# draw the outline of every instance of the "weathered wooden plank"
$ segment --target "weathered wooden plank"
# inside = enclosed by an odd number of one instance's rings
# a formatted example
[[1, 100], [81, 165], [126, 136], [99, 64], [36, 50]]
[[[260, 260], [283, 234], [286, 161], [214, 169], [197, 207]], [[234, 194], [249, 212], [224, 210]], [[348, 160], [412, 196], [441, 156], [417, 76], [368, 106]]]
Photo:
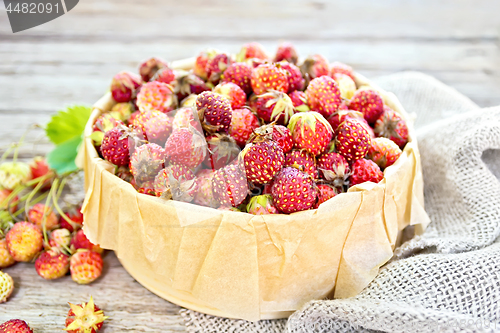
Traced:
[[79, 285], [72, 281], [70, 275], [54, 281], [45, 280], [38, 276], [32, 263], [19, 263], [12, 267], [3, 270], [13, 277], [16, 288], [13, 295], [8, 302], [0, 305], [0, 323], [15, 318], [26, 320], [37, 333], [61, 331], [64, 327], [65, 318], [69, 309], [67, 302], [78, 303], [87, 301], [92, 294], [95, 301], [111, 319], [106, 321], [103, 332], [185, 332], [185, 328], [178, 313], [179, 307], [154, 295], [138, 283], [126, 272], [117, 259], [113, 252], [108, 252], [104, 258], [104, 268], [102, 277], [90, 285]]

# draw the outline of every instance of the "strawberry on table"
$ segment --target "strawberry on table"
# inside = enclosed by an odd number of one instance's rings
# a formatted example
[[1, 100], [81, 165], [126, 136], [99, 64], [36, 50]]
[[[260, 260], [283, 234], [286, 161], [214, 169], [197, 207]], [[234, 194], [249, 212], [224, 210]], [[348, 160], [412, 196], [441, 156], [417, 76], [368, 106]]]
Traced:
[[35, 258], [42, 249], [43, 247], [43, 236], [41, 230], [33, 224], [28, 222], [18, 222], [7, 232], [6, 237], [7, 247], [14, 260], [22, 262], [28, 262]]
[[69, 333], [96, 333], [101, 330], [103, 323], [108, 317], [104, 316], [103, 311], [96, 305], [94, 303], [92, 295], [88, 303], [76, 304], [69, 303], [70, 309], [67, 316], [65, 324], [66, 328], [64, 329]]
[[100, 254], [86, 249], [79, 249], [71, 256], [70, 263], [70, 270], [72, 279], [79, 284], [88, 284], [94, 281], [101, 275], [103, 266], [103, 261]]
[[3, 239], [0, 239], [0, 269], [8, 267], [16, 263], [16, 262], [10, 253], [7, 246], [7, 242], [5, 238], [1, 238]]
[[28, 214], [28, 221], [34, 224], [42, 229], [44, 224], [47, 230], [51, 230], [58, 226], [59, 220], [55, 213], [53, 212], [52, 208], [45, 205], [41, 203], [38, 203], [29, 209]]
[[12, 319], [0, 325], [0, 332], [3, 333], [33, 333], [33, 331], [26, 322], [20, 319]]
[[49, 280], [57, 279], [64, 276], [68, 272], [70, 264], [69, 257], [62, 253], [54, 251], [48, 251], [42, 253], [35, 262], [35, 268], [38, 274], [43, 278]]
[[83, 230], [81, 229], [76, 232], [71, 240], [71, 248], [74, 250], [83, 249], [87, 249], [98, 253], [102, 253], [103, 249], [98, 245], [92, 243], [86, 236]]

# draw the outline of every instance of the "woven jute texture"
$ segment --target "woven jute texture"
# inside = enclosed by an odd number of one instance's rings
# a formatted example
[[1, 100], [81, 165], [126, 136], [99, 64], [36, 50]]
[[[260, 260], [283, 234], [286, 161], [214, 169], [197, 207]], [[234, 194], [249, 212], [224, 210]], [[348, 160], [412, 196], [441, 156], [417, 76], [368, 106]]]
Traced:
[[319, 300], [310, 302], [286, 320], [263, 321], [255, 323], [213, 317], [188, 310], [181, 310], [188, 332], [436, 332], [500, 332], [500, 239], [496, 240], [500, 233], [500, 107], [481, 109], [470, 100], [453, 89], [424, 74], [411, 72], [406, 72], [380, 78], [374, 81], [384, 89], [395, 93], [408, 112], [415, 114], [418, 139], [424, 176], [424, 188], [426, 209], [432, 221], [425, 234], [407, 242], [397, 249], [391, 262], [382, 268], [375, 280], [356, 297], [342, 300]]

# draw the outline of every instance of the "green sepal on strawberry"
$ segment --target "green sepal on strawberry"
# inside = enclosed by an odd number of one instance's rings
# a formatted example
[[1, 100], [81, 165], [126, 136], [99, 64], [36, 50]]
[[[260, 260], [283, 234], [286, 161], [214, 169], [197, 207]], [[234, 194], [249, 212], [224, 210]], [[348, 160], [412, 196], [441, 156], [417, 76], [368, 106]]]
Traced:
[[260, 195], [252, 197], [246, 207], [246, 209], [249, 214], [258, 215], [277, 214], [279, 213], [277, 209], [274, 205], [272, 195], [266, 194], [262, 194], [264, 195]]
[[294, 107], [292, 102], [288, 95], [285, 93], [273, 90], [271, 90], [263, 94], [255, 96], [255, 100], [253, 106], [257, 115], [266, 123], [275, 122], [282, 125], [288, 124], [289, 120], [294, 113]]

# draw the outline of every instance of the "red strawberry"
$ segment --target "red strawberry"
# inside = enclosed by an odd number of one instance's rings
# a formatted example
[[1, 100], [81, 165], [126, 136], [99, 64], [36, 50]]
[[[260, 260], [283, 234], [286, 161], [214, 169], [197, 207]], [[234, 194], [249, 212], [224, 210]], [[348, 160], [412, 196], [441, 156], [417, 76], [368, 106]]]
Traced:
[[327, 60], [321, 55], [316, 54], [306, 58], [300, 68], [302, 72], [304, 77], [306, 77], [311, 80], [315, 78], [329, 74], [329, 65]]
[[212, 58], [208, 60], [206, 67], [207, 76], [207, 80], [212, 83], [217, 84], [220, 80], [222, 74], [232, 62], [230, 56], [224, 53], [219, 53]]
[[[205, 139], [201, 133], [192, 127], [187, 128], [181, 128], [173, 132], [165, 144], [166, 160], [168, 162], [185, 166], [189, 168], [194, 168], [201, 164], [207, 154], [207, 145]], [[154, 174], [156, 175], [159, 170]]]
[[176, 70], [175, 73], [176, 79], [173, 83], [174, 91], [177, 96], [178, 100], [182, 100], [192, 94], [199, 94], [210, 89], [205, 82], [199, 77], [195, 75], [192, 71]]
[[358, 90], [351, 99], [349, 103], [349, 108], [353, 110], [359, 111], [363, 113], [364, 117], [369, 124], [373, 124], [384, 112], [383, 106], [383, 102], [382, 98], [379, 93], [373, 90]]
[[340, 110], [332, 114], [328, 119], [328, 121], [336, 133], [337, 133], [338, 126], [347, 118], [355, 119], [365, 123], [369, 127], [368, 122], [367, 124], [364, 118], [362, 113], [357, 111], [351, 110]]
[[103, 323], [108, 317], [104, 316], [103, 311], [96, 305], [94, 303], [92, 295], [88, 303], [83, 302], [81, 305], [76, 305], [69, 302], [70, 309], [67, 316], [65, 324], [66, 328], [64, 329], [69, 333], [96, 333], [101, 330]]
[[229, 164], [237, 158], [239, 153], [240, 153], [240, 149], [236, 142], [232, 137], [225, 135], [216, 134], [214, 135], [210, 135], [206, 138], [208, 150], [207, 158], [204, 161], [204, 165], [212, 170], [216, 170], [221, 168]]
[[142, 182], [137, 190], [138, 193], [154, 196], [156, 195], [156, 192], [154, 188], [154, 182], [152, 181], [145, 181], [147, 182]]
[[162, 68], [156, 72], [157, 73], [153, 76], [152, 81], [156, 81], [161, 82], [167, 84], [174, 84], [176, 77], [175, 71], [167, 66], [163, 68]]
[[229, 132], [230, 136], [232, 136], [240, 147], [243, 148], [255, 129], [259, 127], [259, 121], [257, 117], [252, 111], [246, 108], [240, 109], [233, 109], [231, 125]]
[[284, 62], [280, 62], [278, 65], [287, 72], [288, 82], [288, 93], [290, 93], [297, 90], [302, 90], [304, 89], [305, 81], [299, 68], [293, 64], [292, 63]]
[[35, 258], [42, 249], [43, 247], [43, 238], [42, 233], [38, 227], [31, 223], [27, 222], [18, 222], [7, 232], [6, 237], [7, 246], [10, 253], [14, 260], [22, 262], [28, 262]]
[[288, 214], [309, 209], [313, 207], [317, 199], [318, 192], [315, 184], [311, 176], [293, 167], [285, 167], [275, 177], [272, 188], [272, 193], [275, 206], [283, 213]]
[[105, 132], [124, 124], [122, 121], [114, 118], [109, 112], [98, 117], [93, 127], [93, 131], [90, 138], [94, 140], [94, 146], [100, 146], [104, 137]]
[[67, 221], [61, 216], [59, 220], [59, 225], [60, 223], [61, 228], [65, 228], [71, 232], [73, 232], [75, 227], [78, 229], [79, 228], [83, 225], [83, 220], [84, 218], [82, 213], [81, 212], [81, 207], [79, 206], [72, 209], [67, 212], [65, 212], [72, 222], [71, 224]]
[[352, 163], [359, 159], [363, 158], [366, 154], [371, 144], [371, 137], [364, 124], [360, 121], [350, 118], [348, 118], [338, 126], [338, 134], [336, 138], [336, 151], [342, 155], [350, 163]]
[[212, 181], [212, 189], [214, 197], [222, 206], [231, 206], [235, 207], [241, 204], [247, 196], [248, 190], [247, 180], [244, 172], [237, 163], [234, 163], [216, 171], [215, 172]]
[[307, 87], [306, 94], [309, 105], [312, 110], [317, 111], [327, 119], [337, 111], [340, 105], [341, 101], [340, 91], [337, 83], [330, 76], [322, 76], [312, 80]]
[[305, 150], [292, 150], [285, 155], [285, 167], [290, 166], [300, 167], [299, 169], [304, 172], [308, 173], [314, 179], [318, 179], [318, 172], [315, 161], [314, 156], [313, 156]]
[[306, 112], [310, 111], [310, 107], [309, 107], [307, 98], [306, 94], [302, 91], [298, 91], [296, 90], [289, 94], [290, 99], [291, 99], [295, 109], [295, 113], [300, 112]]
[[72, 279], [79, 284], [88, 284], [94, 281], [101, 275], [103, 266], [103, 261], [100, 254], [86, 249], [80, 249], [75, 253], [73, 254], [70, 260], [70, 270]]
[[167, 167], [161, 170], [155, 178], [153, 186], [154, 187], [155, 195], [159, 197], [167, 197], [171, 196], [171, 187], [170, 180], [172, 176], [176, 180], [182, 182], [191, 180], [195, 179], [194, 173], [188, 168], [184, 166], [175, 164]]
[[341, 155], [335, 152], [331, 152], [320, 155], [317, 160], [317, 167], [319, 171], [321, 177], [329, 182], [336, 187], [341, 187], [346, 184], [347, 179], [350, 175], [350, 168], [348, 163], [345, 158]]
[[252, 91], [251, 83], [252, 67], [245, 63], [234, 63], [228, 67], [222, 76], [222, 82], [231, 82], [237, 84], [246, 94], [250, 94]]
[[168, 64], [163, 59], [153, 57], [141, 63], [139, 67], [139, 73], [141, 76], [143, 81], [147, 82], [151, 80], [159, 70], [163, 68], [168, 67]]
[[0, 325], [0, 332], [3, 333], [33, 333], [33, 331], [25, 321], [18, 319], [12, 319]]
[[35, 262], [35, 268], [38, 274], [43, 278], [48, 280], [57, 279], [64, 276], [68, 272], [70, 263], [69, 258], [67, 255], [53, 251], [48, 251], [42, 253]]
[[[46, 161], [47, 160], [43, 157], [38, 156], [34, 158], [30, 164], [31, 174], [33, 180], [47, 175], [54, 175], [54, 172], [50, 170], [50, 168]], [[51, 185], [51, 180], [50, 178], [46, 180], [45, 179], [42, 189], [45, 190], [49, 189]], [[34, 188], [38, 183], [33, 185]]]
[[398, 159], [402, 152], [398, 145], [391, 140], [386, 138], [374, 138], [367, 154], [367, 158], [373, 160], [379, 167], [383, 169], [391, 165]]
[[55, 228], [58, 224], [58, 219], [56, 215], [53, 211], [52, 208], [41, 203], [38, 203], [29, 209], [27, 216], [29, 221], [37, 226], [42, 229], [44, 225], [47, 230], [51, 230]]
[[218, 53], [216, 50], [212, 49], [208, 49], [206, 50], [201, 52], [196, 58], [195, 63], [193, 69], [194, 74], [198, 76], [204, 80], [208, 79], [207, 69], [207, 65], [210, 59], [211, 59]]
[[288, 124], [289, 119], [294, 113], [294, 107], [292, 101], [286, 93], [275, 91], [271, 91], [254, 97], [255, 100], [253, 106], [258, 116], [266, 123], [272, 122], [276, 122], [280, 124]]
[[195, 195], [194, 199], [194, 203], [204, 206], [215, 208], [220, 204], [215, 199], [212, 190], [212, 180], [214, 175], [214, 171], [205, 169], [199, 171], [196, 176], [199, 187], [198, 191]]
[[332, 76], [335, 81], [337, 82], [340, 92], [342, 99], [346, 100], [350, 100], [353, 96], [355, 93], [357, 88], [356, 87], [355, 81], [353, 80], [347, 75], [341, 73], [337, 73]]
[[124, 166], [128, 165], [130, 161], [130, 155], [132, 146], [135, 148], [135, 143], [138, 142], [138, 135], [132, 131], [124, 127], [116, 127], [106, 132], [102, 141], [101, 148], [101, 152], [104, 158], [108, 161], [118, 166]]
[[149, 143], [139, 147], [135, 150], [130, 159], [130, 168], [136, 182], [137, 186], [142, 187], [142, 184], [149, 181], [153, 181], [158, 172], [163, 168], [165, 157], [165, 150], [157, 144]]
[[98, 245], [94, 244], [87, 238], [82, 229], [81, 229], [76, 232], [71, 240], [71, 248], [75, 250], [82, 249], [87, 249], [94, 252], [98, 253], [102, 253], [104, 250]]
[[173, 119], [172, 126], [172, 132], [180, 128], [187, 128], [191, 126], [201, 132], [202, 130], [196, 110], [192, 107], [182, 107], [176, 111], [176, 113]]
[[142, 86], [140, 91], [137, 96], [137, 106], [141, 112], [150, 111], [156, 110], [165, 113], [169, 112], [173, 110], [177, 107], [177, 99], [174, 93], [172, 86], [162, 82], [155, 81], [146, 83]]
[[324, 152], [332, 139], [333, 131], [330, 125], [321, 114], [311, 111], [312, 112], [298, 113], [293, 116], [292, 117], [288, 126], [291, 132], [295, 147], [297, 148], [306, 150], [315, 156]]
[[374, 127], [374, 131], [377, 137], [385, 137], [390, 139], [396, 143], [402, 150], [408, 140], [408, 128], [406, 122], [393, 110], [387, 106], [384, 106], [384, 112], [376, 121]]
[[154, 111], [147, 111], [143, 112], [135, 118], [132, 124], [133, 127], [141, 129], [146, 140], [151, 143], [155, 143], [163, 147], [167, 139], [170, 135], [172, 131], [172, 127], [173, 119], [162, 112], [153, 110]]
[[11, 199], [10, 200], [10, 204], [7, 199], [8, 199], [12, 192], [12, 190], [4, 189], [0, 189], [0, 211], [7, 210], [8, 206], [10, 212], [13, 213], [17, 210], [17, 206], [19, 201], [19, 199], [18, 195], [16, 195]]
[[244, 61], [248, 59], [255, 58], [265, 60], [269, 59], [262, 45], [258, 43], [254, 42], [251, 43], [248, 43], [244, 45], [240, 51], [237, 56], [237, 61], [240, 62]]
[[12, 265], [16, 262], [8, 250], [7, 246], [7, 242], [5, 238], [1, 238], [3, 239], [0, 239], [0, 269], [2, 269], [8, 267]]
[[253, 90], [256, 95], [260, 95], [265, 93], [270, 90], [276, 90], [285, 93], [287, 92], [289, 87], [288, 78], [287, 72], [273, 64], [262, 64], [253, 69], [251, 77], [251, 85]]
[[140, 77], [132, 73], [128, 72], [120, 72], [113, 77], [111, 85], [111, 92], [114, 100], [119, 103], [124, 102], [128, 102], [132, 100], [135, 94], [137, 89], [141, 85], [142, 81]]
[[383, 174], [377, 164], [370, 160], [362, 159], [358, 159], [352, 166], [352, 174], [350, 178], [350, 185], [353, 186], [365, 182], [370, 181], [376, 183], [380, 182], [383, 178]]
[[210, 91], [199, 94], [196, 100], [196, 105], [199, 117], [199, 118], [204, 120], [202, 123], [207, 131], [228, 133], [232, 117], [232, 109], [228, 100], [225, 97]]
[[240, 157], [243, 161], [248, 181], [258, 185], [261, 184], [265, 184], [271, 182], [274, 176], [282, 169], [285, 158], [283, 151], [275, 141], [257, 141], [256, 142], [248, 144], [241, 153]]
[[339, 62], [334, 62], [330, 64], [330, 75], [333, 79], [335, 75], [336, 74], [344, 74], [348, 76], [354, 81], [355, 81], [354, 71], [353, 71], [352, 67], [346, 64]]
[[224, 96], [230, 101], [232, 109], [238, 109], [243, 107], [246, 103], [246, 94], [239, 86], [234, 83], [230, 82], [221, 83], [216, 86], [213, 90], [214, 92]]
[[319, 194], [318, 199], [314, 207], [316, 209], [323, 203], [332, 198], [338, 194], [336, 189], [334, 187], [324, 184], [319, 184], [318, 186], [317, 184]]
[[277, 50], [274, 60], [274, 62], [279, 62], [284, 60], [290, 63], [295, 64], [296, 64], [298, 59], [298, 55], [296, 50], [293, 44], [286, 42], [280, 44]]
[[273, 205], [273, 201], [272, 196], [268, 194], [258, 195], [251, 198], [246, 208], [248, 213], [255, 215], [277, 214], [279, 213], [275, 206]]
[[280, 125], [271, 124], [267, 124], [259, 127], [255, 130], [253, 135], [249, 139], [249, 143], [257, 139], [261, 140], [264, 138], [274, 141], [278, 144], [285, 154], [293, 148], [293, 141], [291, 133], [289, 129], [284, 126]]

